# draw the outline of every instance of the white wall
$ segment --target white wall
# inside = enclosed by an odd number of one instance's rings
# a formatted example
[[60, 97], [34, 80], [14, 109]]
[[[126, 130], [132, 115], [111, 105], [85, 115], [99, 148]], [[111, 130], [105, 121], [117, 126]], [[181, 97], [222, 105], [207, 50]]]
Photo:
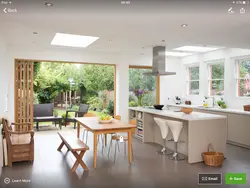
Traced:
[[[7, 115], [5, 103], [5, 99], [8, 88], [8, 76], [7, 72], [5, 68], [6, 68], [6, 46], [5, 42], [3, 38], [2, 39], [0, 34], [0, 81], [1, 79], [0, 86], [0, 118], [8, 116]], [[1, 141], [2, 136], [0, 134], [0, 177], [2, 173], [3, 159], [2, 143], [2, 139]], [[1, 119], [0, 121], [1, 123]]]
[[[181, 88], [179, 84], [178, 84], [181, 78], [181, 71], [180, 73], [181, 67], [181, 60], [180, 58], [168, 57], [166, 59], [166, 71], [172, 72], [176, 72], [176, 75], [162, 76], [160, 78], [160, 103], [165, 105], [173, 102], [173, 97], [181, 94]], [[168, 100], [169, 99], [171, 100]]]
[[5, 103], [7, 92], [8, 94], [8, 77], [9, 79], [8, 71], [5, 70], [9, 68], [7, 62], [7, 54], [6, 45], [4, 40], [5, 39], [0, 36], [0, 79], [1, 80], [0, 85], [0, 91], [1, 89], [0, 96], [0, 117], [4, 117], [8, 115], [8, 114], [6, 111], [6, 101]]
[[[235, 66], [235, 59], [245, 56], [250, 55], [250, 50], [242, 49], [223, 49], [215, 51], [206, 53], [198, 55], [189, 56], [181, 59], [181, 76], [179, 82], [181, 91], [180, 95], [185, 97], [185, 99], [191, 100], [193, 104], [201, 104], [201, 102], [204, 98], [204, 96], [208, 96], [208, 86], [207, 63], [215, 60], [225, 59], [225, 73], [224, 84], [225, 92], [224, 98], [226, 101], [229, 108], [233, 108], [242, 109], [244, 104], [250, 104], [250, 98], [244, 98], [236, 97], [236, 82], [234, 74]], [[197, 96], [191, 96], [186, 94], [186, 66], [193, 63], [200, 63], [200, 94]]]

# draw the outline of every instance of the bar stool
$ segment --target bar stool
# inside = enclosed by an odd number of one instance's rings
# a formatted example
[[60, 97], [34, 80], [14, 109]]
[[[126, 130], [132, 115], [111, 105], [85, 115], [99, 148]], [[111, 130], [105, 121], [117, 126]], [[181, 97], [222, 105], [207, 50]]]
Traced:
[[174, 153], [173, 155], [169, 157], [169, 159], [177, 161], [183, 160], [186, 158], [182, 156], [180, 156], [180, 154], [178, 152], [177, 148], [178, 144], [178, 142], [180, 135], [181, 132], [183, 127], [183, 123], [179, 121], [166, 120], [166, 123], [170, 129], [172, 133], [174, 141]]
[[163, 141], [163, 148], [159, 151], [158, 152], [159, 154], [166, 155], [171, 155], [174, 153], [169, 151], [167, 151], [166, 143], [169, 129], [167, 124], [166, 122], [167, 120], [161, 118], [157, 118], [155, 117], [154, 119], [157, 125], [159, 126], [161, 134]]

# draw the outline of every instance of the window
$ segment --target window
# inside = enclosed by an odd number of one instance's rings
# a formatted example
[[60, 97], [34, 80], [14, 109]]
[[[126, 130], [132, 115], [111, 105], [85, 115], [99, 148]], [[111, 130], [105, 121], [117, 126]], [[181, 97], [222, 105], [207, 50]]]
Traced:
[[212, 96], [218, 95], [219, 96], [224, 95], [224, 62], [222, 61], [223, 62], [218, 62], [209, 64], [208, 68], [209, 76], [209, 95]]
[[187, 83], [187, 94], [190, 95], [199, 95], [199, 66], [191, 66], [193, 67], [188, 67], [187, 70], [188, 74]]
[[237, 88], [237, 96], [242, 97], [250, 97], [250, 57], [249, 59], [239, 60], [236, 61], [236, 70]]
[[153, 69], [151, 67], [135, 66], [130, 66], [129, 71], [129, 105], [130, 107], [137, 106], [152, 106], [155, 104], [159, 103], [159, 77], [155, 76], [146, 76], [142, 73], [149, 72]]

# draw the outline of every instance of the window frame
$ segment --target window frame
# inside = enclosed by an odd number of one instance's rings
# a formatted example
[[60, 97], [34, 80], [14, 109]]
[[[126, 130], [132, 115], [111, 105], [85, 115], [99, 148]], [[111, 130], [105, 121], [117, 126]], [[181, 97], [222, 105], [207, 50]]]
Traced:
[[[156, 76], [156, 103], [154, 104], [160, 104], [160, 76]], [[149, 71], [152, 70], [152, 66], [145, 66], [141, 65], [143, 66], [137, 65], [129, 65], [129, 70], [130, 68], [135, 69], [148, 69]]]
[[[200, 63], [198, 62], [194, 63], [193, 63], [185, 65], [186, 69], [186, 95], [189, 96], [199, 96], [200, 94]], [[191, 80], [190, 77], [190, 68], [195, 68], [193, 67], [198, 67], [199, 69], [199, 79], [197, 80]], [[190, 94], [190, 83], [193, 82], [197, 82], [198, 80], [199, 86], [198, 91], [199, 89], [199, 94]]]
[[[244, 61], [249, 60], [250, 62], [250, 56], [243, 56], [245, 57], [235, 59], [235, 64], [234, 62], [235, 68], [235, 78], [236, 92], [235, 90], [236, 94], [235, 92], [237, 98], [242, 99], [249, 99], [250, 97], [250, 96], [240, 96], [240, 81], [245, 79], [239, 76], [240, 74], [239, 70], [240, 72], [239, 66], [242, 61]], [[249, 74], [250, 76], [250, 73]]]
[[[207, 77], [208, 83], [208, 96], [212, 97], [221, 96], [219, 97], [224, 97], [225, 91], [225, 59], [218, 59], [220, 60], [216, 60], [205, 62], [207, 63], [207, 67], [208, 79]], [[212, 75], [211, 66], [214, 65], [220, 65], [218, 64], [223, 64], [224, 68], [224, 75], [223, 79], [212, 79]], [[224, 85], [224, 94], [222, 95], [213, 95], [211, 94], [212, 90], [212, 81], [223, 81]]]

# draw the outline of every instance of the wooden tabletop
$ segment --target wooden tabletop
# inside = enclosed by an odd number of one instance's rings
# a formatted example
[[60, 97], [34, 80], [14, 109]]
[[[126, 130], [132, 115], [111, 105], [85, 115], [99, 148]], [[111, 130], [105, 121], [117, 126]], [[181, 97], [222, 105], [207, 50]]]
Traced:
[[85, 127], [89, 129], [94, 131], [103, 130], [125, 129], [128, 128], [134, 128], [137, 126], [135, 125], [131, 125], [127, 123], [128, 124], [120, 122], [122, 121], [116, 120], [114, 119], [111, 123], [103, 124], [99, 123], [97, 117], [82, 117], [78, 118], [75, 118], [77, 121]]

